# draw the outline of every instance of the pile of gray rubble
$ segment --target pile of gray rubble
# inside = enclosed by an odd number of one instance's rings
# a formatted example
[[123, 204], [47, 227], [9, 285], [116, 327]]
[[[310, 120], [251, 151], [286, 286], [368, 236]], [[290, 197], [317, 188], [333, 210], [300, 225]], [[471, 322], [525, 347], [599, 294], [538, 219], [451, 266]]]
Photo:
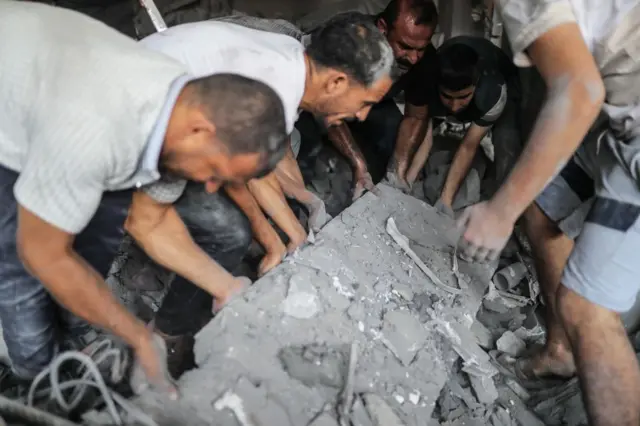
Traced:
[[198, 334], [195, 349], [198, 368], [185, 374], [180, 380], [181, 398], [177, 403], [159, 399], [150, 392], [135, 400], [159, 425], [288, 426], [505, 425], [586, 424], [576, 383], [571, 381], [558, 388], [538, 393], [527, 391], [502, 367], [532, 344], [544, 342], [544, 333], [535, 310], [538, 288], [530, 261], [516, 238], [508, 246], [499, 264], [487, 265], [471, 264], [457, 259], [454, 247], [460, 234], [451, 218], [441, 215], [424, 202], [381, 184], [381, 197], [367, 194], [332, 220], [318, 235], [311, 237], [308, 244], [252, 286], [244, 295], [225, 308]]

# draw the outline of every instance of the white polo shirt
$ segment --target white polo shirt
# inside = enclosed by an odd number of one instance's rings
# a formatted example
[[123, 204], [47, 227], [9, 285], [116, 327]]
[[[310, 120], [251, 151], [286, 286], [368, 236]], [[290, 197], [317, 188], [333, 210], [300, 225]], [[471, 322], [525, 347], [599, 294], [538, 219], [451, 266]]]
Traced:
[[160, 33], [153, 34], [138, 42], [148, 48], [165, 54], [184, 64], [193, 76], [197, 77], [221, 73], [233, 73], [260, 81], [272, 87], [279, 95], [283, 102], [288, 133], [292, 132], [298, 116], [298, 111], [305, 89], [306, 72], [304, 48], [296, 39], [285, 35], [257, 30], [227, 22], [201, 21], [172, 27]]

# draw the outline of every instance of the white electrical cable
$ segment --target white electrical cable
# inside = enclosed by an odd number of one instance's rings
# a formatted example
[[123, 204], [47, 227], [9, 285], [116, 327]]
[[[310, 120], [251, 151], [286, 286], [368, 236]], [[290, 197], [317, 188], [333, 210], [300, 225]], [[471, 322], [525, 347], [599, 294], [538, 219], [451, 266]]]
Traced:
[[[70, 412], [77, 408], [84, 398], [88, 388], [97, 388], [106, 405], [107, 410], [117, 426], [124, 424], [117, 407], [118, 405], [129, 415], [145, 426], [157, 426], [154, 420], [121, 396], [109, 389], [97, 366], [102, 364], [110, 358], [113, 358], [110, 370], [111, 381], [117, 382], [122, 379], [122, 372], [124, 363], [123, 359], [124, 351], [113, 347], [113, 341], [105, 339], [92, 350], [90, 355], [77, 351], [64, 352], [54, 359], [52, 363], [35, 378], [30, 387], [27, 398], [27, 406], [33, 406], [35, 401], [44, 398], [55, 401], [65, 412]], [[70, 361], [75, 361], [81, 364], [82, 376], [78, 379], [60, 381], [60, 371], [63, 364]], [[65, 397], [63, 390], [74, 389], [69, 398]], [[47, 377], [49, 377], [49, 387], [40, 386]]]

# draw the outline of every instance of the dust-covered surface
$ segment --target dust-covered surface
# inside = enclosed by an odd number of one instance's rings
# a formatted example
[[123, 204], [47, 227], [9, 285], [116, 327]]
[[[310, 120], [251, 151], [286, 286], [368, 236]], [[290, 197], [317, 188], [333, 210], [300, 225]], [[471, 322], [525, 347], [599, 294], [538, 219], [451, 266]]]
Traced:
[[[470, 265], [460, 261], [460, 277], [470, 289], [457, 297], [435, 287], [385, 231], [386, 219], [393, 217], [400, 231], [409, 238], [411, 247], [444, 284], [458, 286], [452, 270], [452, 247], [458, 236], [451, 219], [438, 215], [432, 207], [381, 184], [382, 198], [367, 194], [327, 225], [316, 238], [315, 244], [304, 248], [251, 287], [242, 298], [232, 302], [198, 335], [195, 350], [199, 368], [184, 375], [180, 382], [182, 398], [179, 403], [158, 402], [149, 394], [139, 402], [163, 424], [243, 424], [237, 420], [246, 416], [250, 425], [303, 425], [335, 418], [335, 404], [345, 385], [350, 346], [355, 340], [358, 344], [352, 419], [359, 417], [359, 424], [388, 424], [389, 419], [404, 425], [422, 425], [430, 418], [437, 399], [458, 356], [459, 345], [472, 353], [477, 345], [474, 339], [445, 329], [469, 330], [493, 272], [489, 265]], [[239, 404], [245, 415], [232, 413], [234, 404]], [[385, 405], [376, 410], [371, 401], [384, 401]], [[485, 360], [469, 360], [470, 365], [481, 365]]]

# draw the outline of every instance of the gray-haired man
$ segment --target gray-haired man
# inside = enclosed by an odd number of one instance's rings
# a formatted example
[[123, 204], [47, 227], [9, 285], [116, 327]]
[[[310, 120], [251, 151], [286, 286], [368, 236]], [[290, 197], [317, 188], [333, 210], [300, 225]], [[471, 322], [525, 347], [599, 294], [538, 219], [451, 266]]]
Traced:
[[[143, 48], [130, 39], [79, 13], [34, 3], [6, 1], [0, 2], [0, 185], [2, 233], [0, 239], [0, 317], [15, 376], [28, 381], [50, 362], [57, 350], [58, 332], [79, 335], [88, 329], [64, 309], [116, 335], [131, 345], [151, 381], [165, 389], [171, 389], [148, 328], [117, 302], [102, 279], [123, 236], [122, 224], [152, 258], [225, 302], [243, 285], [209, 256], [222, 249], [208, 239], [201, 241], [205, 250], [195, 244], [182, 219], [171, 205], [181, 194], [186, 183], [173, 175], [204, 183], [211, 193], [227, 182], [242, 182], [271, 170], [284, 154], [286, 133], [282, 103], [275, 92], [262, 83], [228, 73], [194, 80], [180, 63]], [[186, 223], [195, 239], [194, 228], [203, 227], [200, 223]]]

